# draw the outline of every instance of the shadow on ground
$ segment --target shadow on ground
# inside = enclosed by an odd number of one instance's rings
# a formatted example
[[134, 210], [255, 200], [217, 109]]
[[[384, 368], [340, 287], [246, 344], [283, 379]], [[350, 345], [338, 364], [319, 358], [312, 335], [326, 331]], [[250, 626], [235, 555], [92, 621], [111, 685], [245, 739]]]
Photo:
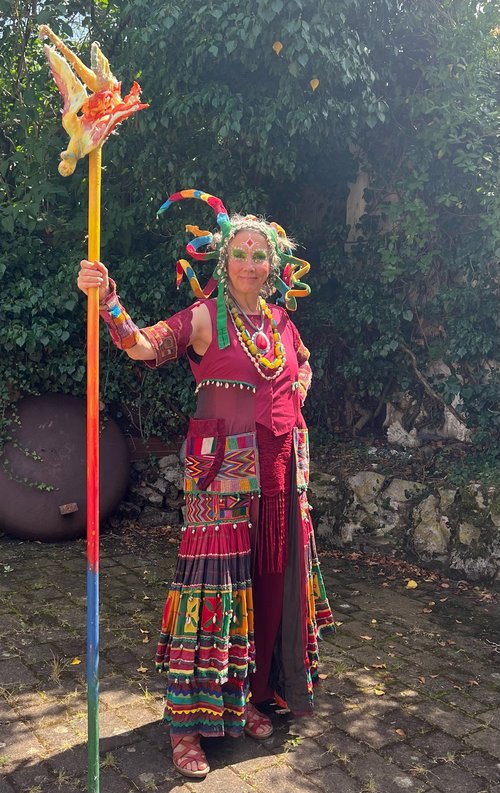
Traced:
[[[154, 671], [152, 660], [166, 587], [175, 565], [176, 545], [171, 536], [136, 530], [103, 535], [101, 551], [100, 746], [102, 793], [134, 793], [138, 791], [225, 793], [303, 792], [341, 793], [450, 793], [500, 793], [500, 688], [499, 649], [500, 609], [496, 592], [449, 581], [371, 557], [327, 554], [322, 557], [323, 573], [337, 621], [337, 633], [322, 644], [321, 682], [317, 690], [315, 717], [299, 720], [274, 713], [275, 735], [268, 741], [217, 739], [204, 742], [212, 771], [204, 781], [186, 781], [172, 769], [168, 735], [161, 721], [163, 680]], [[86, 789], [85, 551], [84, 542], [54, 544], [24, 543], [0, 535], [0, 793], [75, 793]], [[416, 579], [417, 587], [407, 590], [408, 578]]]

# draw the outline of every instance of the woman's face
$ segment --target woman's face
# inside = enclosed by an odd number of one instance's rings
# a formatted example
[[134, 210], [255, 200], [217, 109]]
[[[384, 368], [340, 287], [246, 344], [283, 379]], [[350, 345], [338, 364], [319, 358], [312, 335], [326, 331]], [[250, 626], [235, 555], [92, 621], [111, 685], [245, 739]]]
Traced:
[[234, 292], [248, 295], [259, 294], [269, 275], [271, 267], [269, 246], [266, 236], [260, 232], [253, 230], [243, 230], [237, 232], [230, 242], [228, 248], [228, 275], [231, 288]]

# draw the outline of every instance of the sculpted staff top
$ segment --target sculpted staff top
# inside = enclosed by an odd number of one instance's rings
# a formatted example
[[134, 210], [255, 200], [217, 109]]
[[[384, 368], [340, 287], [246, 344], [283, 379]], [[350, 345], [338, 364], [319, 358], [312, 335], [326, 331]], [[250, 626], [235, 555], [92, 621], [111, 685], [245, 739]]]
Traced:
[[[39, 29], [40, 39], [47, 37], [55, 44], [57, 50], [45, 44], [45, 51], [55, 81], [64, 100], [62, 112], [62, 125], [70, 137], [68, 148], [60, 154], [61, 160], [58, 169], [62, 176], [72, 175], [76, 167], [76, 162], [101, 145], [119, 123], [136, 112], [149, 106], [140, 102], [140, 86], [134, 81], [130, 93], [121, 99], [121, 83], [117, 81], [110, 69], [109, 63], [96, 42], [91, 45], [91, 68], [86, 67], [79, 57], [68, 48], [48, 26], [42, 25]], [[89, 96], [85, 87], [94, 92]], [[58, 49], [64, 57], [59, 54]]]

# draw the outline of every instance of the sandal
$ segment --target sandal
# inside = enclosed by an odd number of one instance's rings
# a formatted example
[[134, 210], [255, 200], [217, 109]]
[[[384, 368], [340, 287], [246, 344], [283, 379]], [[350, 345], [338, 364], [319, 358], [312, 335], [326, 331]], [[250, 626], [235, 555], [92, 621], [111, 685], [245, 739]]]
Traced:
[[205, 754], [200, 745], [199, 735], [190, 733], [185, 735], [175, 736], [171, 735], [172, 754], [173, 765], [178, 772], [184, 776], [192, 778], [203, 778], [209, 773], [210, 769]]
[[273, 733], [273, 727], [270, 719], [266, 716], [258, 711], [251, 703], [247, 703], [246, 710], [246, 721], [244, 730], [247, 735], [257, 740], [263, 740], [269, 738]]

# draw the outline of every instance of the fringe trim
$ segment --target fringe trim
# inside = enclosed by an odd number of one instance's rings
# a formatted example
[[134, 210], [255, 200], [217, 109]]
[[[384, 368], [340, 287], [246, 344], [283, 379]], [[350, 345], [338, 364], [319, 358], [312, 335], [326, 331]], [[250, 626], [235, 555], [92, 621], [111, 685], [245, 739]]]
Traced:
[[280, 572], [284, 572], [287, 561], [287, 544], [286, 501], [286, 494], [282, 491], [272, 496], [262, 495], [259, 504], [259, 516], [254, 548], [254, 568], [259, 574]]

